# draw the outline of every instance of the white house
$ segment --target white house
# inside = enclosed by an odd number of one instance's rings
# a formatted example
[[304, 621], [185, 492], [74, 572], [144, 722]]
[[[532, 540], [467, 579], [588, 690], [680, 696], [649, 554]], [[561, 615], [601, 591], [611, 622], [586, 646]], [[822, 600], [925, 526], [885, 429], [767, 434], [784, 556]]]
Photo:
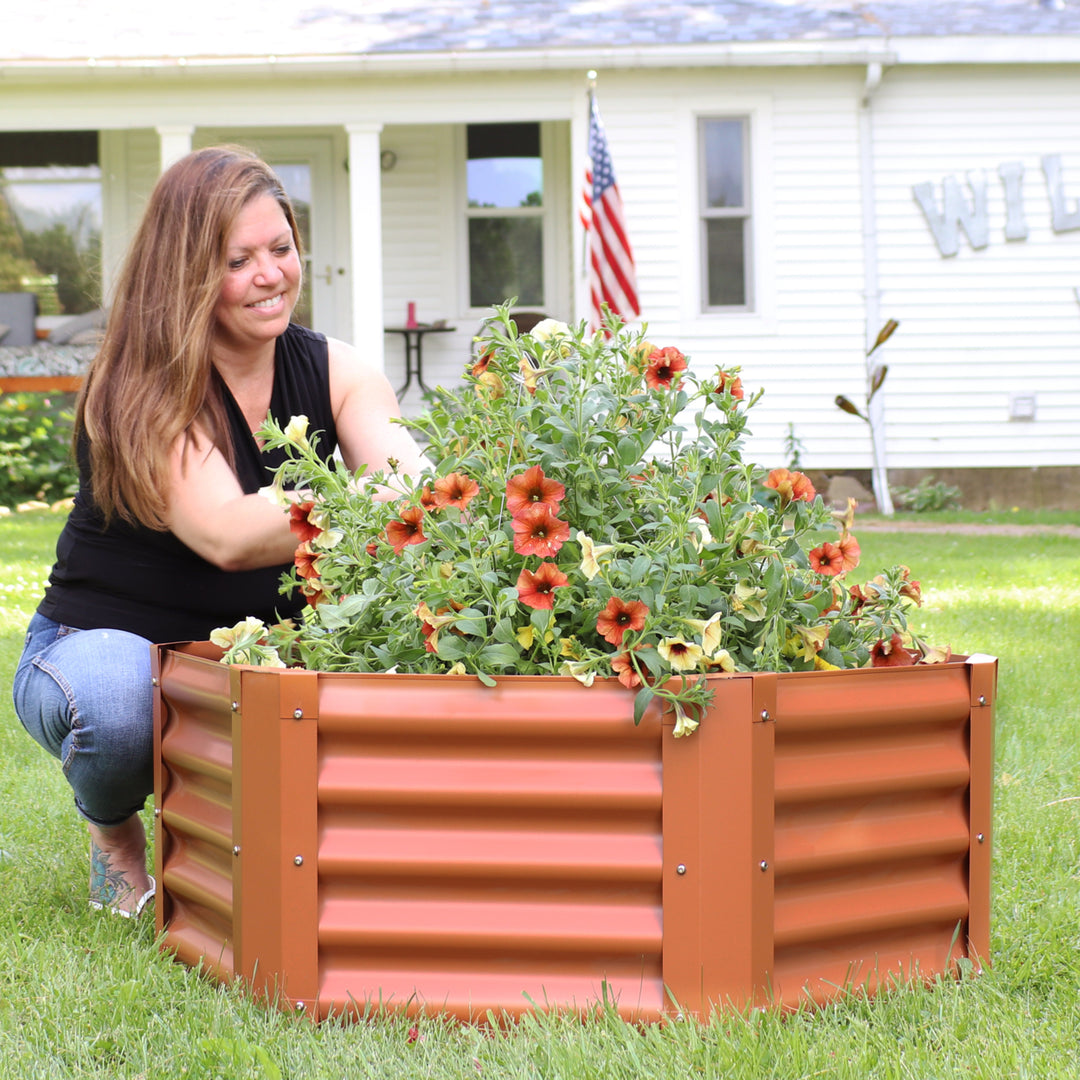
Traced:
[[[162, 10], [136, 0], [54, 0], [4, 11], [0, 38], [0, 186], [14, 211], [44, 221], [67, 191], [98, 208], [106, 289], [160, 168], [191, 148], [228, 140], [259, 149], [310, 211], [308, 264], [312, 324], [380, 356], [394, 383], [405, 382], [403, 322], [412, 303], [419, 321], [457, 328], [423, 339], [424, 383], [456, 382], [489, 303], [515, 290], [526, 306], [572, 322], [587, 315], [580, 202], [588, 139], [587, 72], [596, 71], [597, 95], [622, 196], [650, 341], [677, 345], [703, 370], [741, 365], [744, 385], [766, 391], [753, 416], [751, 452], [763, 465], [785, 465], [793, 436], [804, 467], [830, 474], [870, 469], [869, 428], [833, 404], [839, 393], [865, 407], [868, 345], [890, 317], [901, 327], [874, 357], [889, 369], [875, 402], [892, 478], [906, 482], [927, 471], [965, 487], [971, 505], [1080, 505], [1080, 0], [756, 0], [424, 0], [264, 0], [252, 10], [194, 0]], [[422, 404], [415, 379], [403, 399], [407, 412]]]

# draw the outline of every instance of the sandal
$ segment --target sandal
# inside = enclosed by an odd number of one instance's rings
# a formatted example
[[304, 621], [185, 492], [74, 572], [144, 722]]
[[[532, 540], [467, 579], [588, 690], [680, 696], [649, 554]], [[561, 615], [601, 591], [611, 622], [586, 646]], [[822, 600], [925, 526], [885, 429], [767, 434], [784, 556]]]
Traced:
[[88, 902], [91, 909], [108, 912], [113, 915], [129, 919], [134, 919], [139, 917], [146, 906], [156, 896], [156, 882], [153, 876], [149, 876], [150, 886], [140, 897], [133, 910], [125, 910], [108, 903], [102, 901], [91, 899]]

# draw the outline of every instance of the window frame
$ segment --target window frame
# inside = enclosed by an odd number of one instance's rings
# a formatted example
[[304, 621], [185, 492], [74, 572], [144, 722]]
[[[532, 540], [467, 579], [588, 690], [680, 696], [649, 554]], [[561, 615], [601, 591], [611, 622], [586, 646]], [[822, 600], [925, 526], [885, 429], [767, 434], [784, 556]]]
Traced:
[[[491, 314], [491, 306], [476, 306], [471, 303], [471, 271], [469, 241], [469, 220], [482, 217], [538, 217], [541, 221], [542, 282], [543, 298], [537, 302], [518, 302], [518, 307], [551, 312], [557, 305], [557, 266], [560, 256], [555, 224], [562, 199], [558, 185], [559, 170], [561, 163], [558, 140], [554, 132], [552, 123], [531, 118], [513, 118], [499, 121], [503, 123], [538, 124], [539, 133], [543, 199], [541, 207], [505, 207], [489, 208], [468, 206], [468, 152], [467, 135], [468, 123], [459, 125], [456, 134], [456, 156], [458, 178], [457, 217], [460, 229], [458, 247], [459, 255], [460, 309], [470, 317], [480, 320]], [[486, 120], [475, 123], [491, 123]]]
[[[705, 315], [720, 314], [758, 314], [757, 290], [755, 284], [755, 244], [756, 240], [754, 195], [753, 118], [749, 113], [717, 110], [696, 116], [697, 203], [700, 295], [700, 312]], [[709, 207], [707, 203], [708, 179], [705, 147], [706, 127], [709, 123], [739, 121], [742, 129], [742, 182], [743, 204], [738, 207]], [[708, 226], [714, 220], [738, 220], [742, 222], [744, 299], [742, 304], [709, 304], [709, 249]]]

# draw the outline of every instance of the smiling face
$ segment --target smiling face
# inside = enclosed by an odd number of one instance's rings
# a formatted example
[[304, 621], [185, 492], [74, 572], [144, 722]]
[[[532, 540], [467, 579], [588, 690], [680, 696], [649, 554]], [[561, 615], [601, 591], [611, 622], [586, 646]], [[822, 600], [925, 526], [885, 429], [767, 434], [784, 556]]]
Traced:
[[242, 209], [228, 237], [225, 250], [226, 270], [215, 312], [217, 321], [216, 338], [220, 346], [231, 351], [248, 351], [270, 344], [285, 331], [300, 289], [301, 265], [293, 235], [284, 212], [275, 198], [267, 193], [255, 197]]

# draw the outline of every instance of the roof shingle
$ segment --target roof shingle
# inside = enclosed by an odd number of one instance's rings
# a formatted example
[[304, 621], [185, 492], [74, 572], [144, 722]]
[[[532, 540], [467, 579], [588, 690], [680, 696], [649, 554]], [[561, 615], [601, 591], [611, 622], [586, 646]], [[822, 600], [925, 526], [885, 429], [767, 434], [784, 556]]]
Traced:
[[867, 0], [861, 4], [836, 0], [643, 0], [340, 0], [324, 4], [293, 0], [265, 0], [242, 11], [214, 0], [189, 0], [164, 8], [137, 0], [52, 0], [47, 4], [20, 4], [4, 14], [0, 61], [165, 58], [467, 53], [490, 50], [641, 47], [742, 43], [879, 41], [907, 37], [1080, 35], [1080, 0]]

